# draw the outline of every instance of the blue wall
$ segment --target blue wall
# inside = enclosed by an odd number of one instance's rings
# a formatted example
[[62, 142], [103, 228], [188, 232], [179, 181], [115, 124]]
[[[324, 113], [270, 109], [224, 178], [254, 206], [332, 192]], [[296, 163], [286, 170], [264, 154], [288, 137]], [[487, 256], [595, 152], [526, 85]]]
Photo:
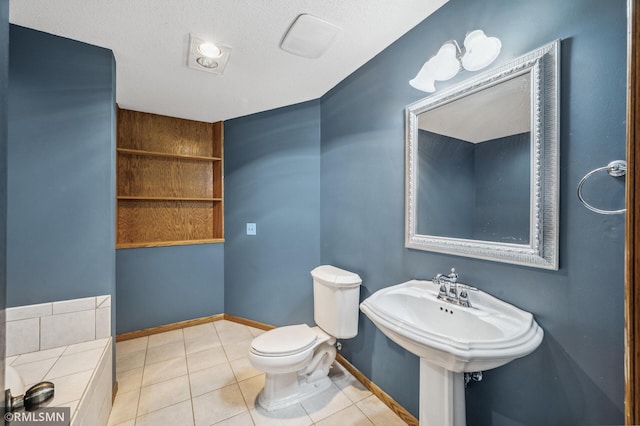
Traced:
[[[484, 382], [474, 384], [466, 390], [468, 423], [474, 425], [562, 425], [623, 423], [624, 380], [623, 375], [623, 297], [624, 216], [601, 216], [582, 207], [575, 195], [575, 187], [584, 173], [625, 155], [626, 12], [626, 1], [562, 1], [453, 0], [321, 98], [321, 260], [359, 273], [363, 279], [362, 299], [379, 289], [414, 278], [427, 278], [455, 266], [462, 279], [534, 314], [546, 333], [541, 347], [531, 355], [486, 373]], [[549, 271], [414, 250], [404, 249], [404, 107], [426, 95], [407, 85], [427, 58], [449, 39], [463, 40], [466, 32], [478, 28], [501, 38], [504, 45], [496, 66], [558, 38], [562, 38], [561, 133], [560, 271]], [[344, 342], [343, 353], [367, 376], [417, 416], [418, 410], [418, 359], [384, 337], [367, 318], [361, 315], [358, 337]], [[604, 199], [621, 207], [624, 201], [619, 189], [622, 183], [609, 178], [606, 189], [589, 191], [594, 200]], [[463, 71], [454, 80], [437, 85], [441, 89], [473, 75]], [[619, 197], [612, 201], [609, 193], [617, 193]]]
[[[225, 312], [275, 325], [313, 322], [313, 304], [311, 270], [320, 263], [320, 104], [318, 100], [227, 121], [225, 127]], [[248, 222], [257, 224], [257, 236], [246, 236], [246, 226]]]
[[114, 168], [115, 140], [115, 112], [114, 57], [109, 50], [17, 26], [11, 26], [9, 85], [7, 252], [7, 306], [15, 306], [115, 293], [115, 172]]
[[181, 246], [126, 249], [117, 250], [117, 286], [118, 302], [116, 312], [117, 319], [116, 332], [121, 333], [217, 314], [224, 312], [224, 244], [202, 244]]

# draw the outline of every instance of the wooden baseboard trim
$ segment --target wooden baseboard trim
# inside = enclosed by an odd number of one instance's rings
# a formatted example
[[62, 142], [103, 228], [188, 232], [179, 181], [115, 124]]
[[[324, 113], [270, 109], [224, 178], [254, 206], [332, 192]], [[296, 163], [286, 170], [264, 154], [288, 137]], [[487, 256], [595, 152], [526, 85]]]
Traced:
[[410, 413], [390, 396], [380, 388], [355, 367], [340, 354], [336, 354], [336, 359], [341, 365], [386, 405], [407, 424], [413, 426], [419, 426], [419, 421]]
[[218, 314], [210, 316], [204, 317], [168, 324], [136, 331], [116, 335], [116, 342], [124, 341], [141, 337], [144, 337], [165, 332], [183, 328], [217, 321], [225, 319], [225, 314]]
[[113, 386], [112, 391], [112, 405], [113, 403], [114, 402], [117, 395], [118, 389], [118, 382], [116, 381]]

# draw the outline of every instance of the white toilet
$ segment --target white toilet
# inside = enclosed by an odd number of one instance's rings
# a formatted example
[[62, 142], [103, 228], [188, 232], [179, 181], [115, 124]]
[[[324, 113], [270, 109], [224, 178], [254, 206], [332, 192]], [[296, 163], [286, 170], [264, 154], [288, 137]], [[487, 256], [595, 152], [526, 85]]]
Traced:
[[258, 370], [265, 372], [265, 385], [259, 394], [257, 402], [263, 408], [268, 411], [280, 409], [310, 397], [328, 388], [331, 383], [327, 373], [336, 356], [336, 338], [345, 339], [357, 336], [359, 294], [361, 279], [357, 274], [328, 265], [322, 265], [311, 271], [314, 289], [314, 320], [318, 326], [313, 327], [303, 324], [281, 327], [268, 331], [257, 337], [252, 342], [249, 357], [251, 364]]

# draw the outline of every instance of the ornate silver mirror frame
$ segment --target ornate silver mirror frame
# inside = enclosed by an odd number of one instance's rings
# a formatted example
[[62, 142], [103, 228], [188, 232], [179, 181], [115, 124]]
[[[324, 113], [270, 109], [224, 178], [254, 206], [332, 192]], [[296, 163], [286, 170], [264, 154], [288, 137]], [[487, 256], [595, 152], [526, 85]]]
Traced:
[[[549, 44], [496, 68], [483, 73], [452, 87], [411, 104], [405, 109], [406, 147], [405, 247], [411, 248], [554, 270], [558, 270], [559, 150], [560, 40]], [[526, 73], [530, 73], [531, 100], [530, 155], [530, 224], [528, 241], [524, 244], [519, 244], [420, 234], [417, 233], [418, 155], [418, 137], [419, 115], [425, 112]]]

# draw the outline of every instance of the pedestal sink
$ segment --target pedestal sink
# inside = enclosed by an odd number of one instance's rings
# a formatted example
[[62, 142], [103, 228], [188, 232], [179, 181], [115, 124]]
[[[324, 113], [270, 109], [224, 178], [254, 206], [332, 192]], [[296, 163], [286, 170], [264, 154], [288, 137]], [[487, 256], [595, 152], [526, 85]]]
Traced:
[[529, 354], [539, 346], [543, 337], [543, 332], [530, 314], [496, 298], [482, 291], [474, 291], [469, 296], [472, 307], [464, 307], [438, 299], [439, 287], [431, 281], [413, 280], [379, 290], [363, 301], [359, 307], [385, 335], [402, 347], [420, 357], [420, 426], [462, 426], [466, 425], [463, 376], [465, 372], [474, 372], [492, 369]]

